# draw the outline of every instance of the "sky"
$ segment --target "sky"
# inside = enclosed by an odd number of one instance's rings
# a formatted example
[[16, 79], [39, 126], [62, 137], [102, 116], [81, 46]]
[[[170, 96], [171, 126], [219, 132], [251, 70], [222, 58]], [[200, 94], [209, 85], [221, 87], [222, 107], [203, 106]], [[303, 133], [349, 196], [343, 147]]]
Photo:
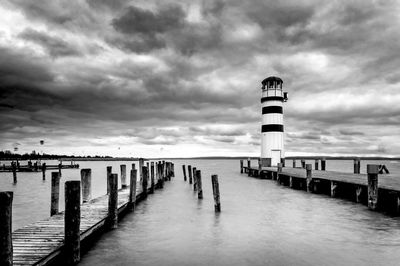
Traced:
[[268, 76], [282, 77], [284, 91], [288, 91], [289, 99], [284, 106], [286, 156], [303, 155], [351, 155], [400, 156], [400, 1], [382, 0], [339, 0], [335, 1], [299, 0], [277, 1], [271, 0], [233, 1], [211, 0], [196, 1], [144, 0], [127, 1], [119, 0], [62, 0], [1, 0], [0, 8], [0, 150], [13, 150], [17, 147], [19, 153], [35, 151], [55, 154], [157, 157], [225, 156], [260, 156], [261, 102], [261, 81]]

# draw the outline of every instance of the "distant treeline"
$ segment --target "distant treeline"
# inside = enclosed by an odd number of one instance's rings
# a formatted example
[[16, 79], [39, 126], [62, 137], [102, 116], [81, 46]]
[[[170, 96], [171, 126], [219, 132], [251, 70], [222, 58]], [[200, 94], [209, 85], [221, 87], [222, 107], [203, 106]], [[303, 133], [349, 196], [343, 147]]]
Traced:
[[44, 160], [48, 160], [71, 159], [75, 160], [87, 158], [88, 159], [104, 159], [113, 158], [110, 156], [75, 156], [62, 155], [54, 154], [41, 154], [35, 153], [33, 152], [29, 154], [29, 153], [22, 154], [0, 151], [0, 160], [37, 160], [41, 159]]

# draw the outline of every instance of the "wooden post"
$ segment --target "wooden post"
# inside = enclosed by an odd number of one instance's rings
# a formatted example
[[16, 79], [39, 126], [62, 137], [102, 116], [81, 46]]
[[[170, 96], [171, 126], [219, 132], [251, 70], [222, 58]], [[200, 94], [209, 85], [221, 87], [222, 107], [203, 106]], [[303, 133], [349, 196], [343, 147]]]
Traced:
[[361, 202], [361, 197], [363, 190], [362, 186], [357, 186], [356, 189], [356, 202], [359, 203]]
[[143, 166], [142, 169], [143, 176], [142, 185], [142, 192], [144, 197], [146, 198], [147, 196], [148, 177], [148, 170], [146, 166]]
[[143, 179], [142, 167], [144, 166], [144, 162], [143, 158], [140, 158], [139, 161], [138, 169], [140, 172], [140, 182], [142, 185]]
[[150, 192], [153, 193], [154, 193], [155, 188], [155, 184], [154, 169], [154, 162], [151, 162], [151, 181]]
[[137, 175], [137, 170], [133, 168], [130, 173], [130, 186], [129, 199], [129, 203], [128, 205], [131, 211], [134, 211], [135, 207], [136, 199], [136, 193]]
[[360, 174], [360, 160], [361, 159], [357, 158], [353, 160], [354, 164], [354, 173], [356, 174]]
[[158, 171], [157, 170], [158, 174], [158, 180], [160, 188], [163, 188], [164, 184], [164, 181], [162, 177], [162, 165], [160, 160], [158, 163], [158, 169], [157, 167]]
[[112, 168], [111, 166], [107, 166], [106, 182], [107, 182], [107, 194], [111, 193], [110, 192], [110, 182], [109, 180], [112, 172]]
[[306, 165], [306, 163], [304, 159], [302, 159], [301, 162], [302, 168], [305, 169]]
[[111, 174], [109, 178], [109, 184], [110, 190], [108, 204], [108, 226], [112, 229], [114, 229], [118, 227], [118, 175], [116, 174]]
[[182, 164], [183, 173], [184, 181], [186, 182], [187, 181], [186, 172], [186, 168], [185, 167], [187, 166], [183, 165]]
[[293, 163], [292, 167], [295, 168], [296, 168], [296, 161], [297, 160], [293, 159]]
[[91, 169], [81, 169], [81, 175], [82, 193], [83, 203], [89, 202], [91, 199]]
[[312, 192], [312, 165], [310, 164], [306, 164], [305, 169], [306, 167], [306, 182], [307, 192]]
[[281, 180], [280, 179], [280, 175], [282, 171], [282, 163], [278, 163], [277, 166], [277, 182], [279, 185]]
[[162, 177], [165, 182], [167, 180], [166, 169], [166, 162], [164, 161], [162, 161]]
[[243, 161], [241, 158], [240, 163], [240, 173], [243, 173]]
[[318, 170], [319, 168], [319, 160], [317, 159], [315, 159], [315, 170]]
[[13, 179], [13, 183], [16, 184], [17, 184], [17, 174], [16, 169], [17, 171], [16, 167], [16, 163], [14, 162], [12, 162], [11, 167], [12, 165]]
[[280, 160], [283, 168], [284, 166], [285, 168], [285, 158], [281, 158], [281, 160]]
[[43, 163], [42, 166], [42, 180], [46, 180], [46, 163]]
[[189, 180], [189, 184], [190, 184], [194, 183], [192, 181], [192, 169], [191, 165], [188, 165], [188, 170]]
[[62, 165], [61, 161], [58, 165], [58, 167], [60, 178], [62, 175], [61, 171], [62, 167]]
[[249, 157], [247, 160], [247, 165], [248, 169], [251, 168], [251, 161]]
[[214, 200], [214, 206], [215, 212], [221, 212], [220, 197], [219, 187], [218, 176], [216, 175], [212, 175], [211, 177], [212, 181], [212, 185]]
[[126, 166], [127, 165], [123, 164], [121, 166], [120, 164], [121, 178], [121, 188], [125, 188], [127, 187], [126, 176]]
[[174, 177], [175, 177], [174, 165], [175, 164], [171, 162], [171, 176]]
[[193, 190], [196, 191], [197, 191], [197, 180], [196, 171], [196, 167], [193, 167]]
[[294, 187], [293, 181], [293, 177], [291, 175], [289, 178], [289, 187], [292, 188]]
[[65, 204], [64, 227], [64, 231], [65, 235], [64, 244], [65, 260], [67, 265], [73, 265], [77, 264], [80, 260], [80, 221], [81, 217], [80, 206], [80, 191], [81, 193], [80, 181], [65, 181]]
[[60, 177], [58, 172], [52, 172], [51, 175], [51, 199], [50, 216], [52, 216], [59, 213], [59, 193], [60, 187], [59, 180], [60, 182]]
[[198, 193], [198, 199], [203, 199], [202, 182], [201, 176], [201, 172], [200, 170], [196, 170], [197, 189]]
[[13, 191], [5, 191], [0, 193], [0, 265], [9, 266], [13, 265], [13, 256], [12, 233], [12, 211]]
[[322, 159], [321, 160], [321, 170], [324, 171], [326, 170], [326, 159], [324, 158]]
[[379, 166], [377, 165], [368, 164], [367, 167], [368, 187], [368, 208], [372, 210], [376, 210], [378, 207], [378, 180]]
[[330, 181], [331, 193], [330, 192], [331, 197], [336, 197], [337, 195], [337, 190], [338, 186], [337, 182], [333, 181]]

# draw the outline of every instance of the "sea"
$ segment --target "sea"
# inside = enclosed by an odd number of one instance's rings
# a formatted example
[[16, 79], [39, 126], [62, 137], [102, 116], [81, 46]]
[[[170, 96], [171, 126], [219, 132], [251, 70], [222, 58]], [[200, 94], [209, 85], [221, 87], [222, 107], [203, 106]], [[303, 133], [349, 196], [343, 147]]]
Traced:
[[[136, 212], [127, 214], [120, 222], [118, 229], [108, 231], [97, 240], [89, 251], [82, 255], [81, 265], [239, 265], [400, 265], [400, 218], [368, 210], [366, 206], [345, 200], [298, 190], [293, 190], [269, 180], [256, 179], [240, 173], [239, 160], [227, 159], [222, 160], [189, 159], [185, 160], [171, 160], [175, 165], [175, 177], [137, 206]], [[12, 173], [0, 173], [0, 191], [14, 191], [13, 210], [13, 230], [48, 217], [50, 210], [50, 195], [51, 171], [47, 171], [46, 180], [42, 181], [42, 173], [18, 173], [18, 184], [12, 184]], [[114, 173], [120, 173], [120, 164], [126, 164], [128, 174], [134, 161], [79, 161], [80, 168], [92, 168], [92, 196], [97, 197], [106, 194], [106, 167], [111, 165]], [[204, 199], [199, 200], [191, 185], [183, 179], [182, 165], [191, 165], [202, 171]], [[64, 209], [64, 181], [69, 180], [80, 180], [80, 169], [62, 169], [60, 196], [60, 210]], [[327, 171], [353, 172], [353, 160], [327, 160]], [[221, 212], [215, 214], [211, 182], [211, 174], [218, 174], [221, 197]], [[379, 161], [361, 160], [361, 172], [366, 173], [366, 164], [385, 164], [391, 173], [400, 177], [400, 161]], [[292, 160], [286, 160], [286, 165], [291, 166]], [[47, 164], [57, 164], [57, 161], [47, 161]], [[251, 165], [257, 165], [257, 161], [253, 160]], [[314, 160], [305, 162], [314, 164]]]

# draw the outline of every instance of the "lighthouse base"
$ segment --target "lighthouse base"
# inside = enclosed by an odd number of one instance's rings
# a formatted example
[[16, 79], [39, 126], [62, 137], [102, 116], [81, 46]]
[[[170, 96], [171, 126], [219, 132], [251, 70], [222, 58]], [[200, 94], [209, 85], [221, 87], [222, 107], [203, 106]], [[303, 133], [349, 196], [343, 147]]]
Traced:
[[272, 162], [271, 158], [261, 158], [260, 163], [260, 167], [271, 167], [271, 162]]

